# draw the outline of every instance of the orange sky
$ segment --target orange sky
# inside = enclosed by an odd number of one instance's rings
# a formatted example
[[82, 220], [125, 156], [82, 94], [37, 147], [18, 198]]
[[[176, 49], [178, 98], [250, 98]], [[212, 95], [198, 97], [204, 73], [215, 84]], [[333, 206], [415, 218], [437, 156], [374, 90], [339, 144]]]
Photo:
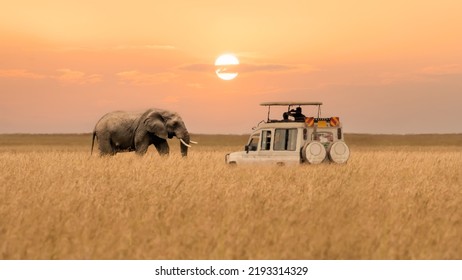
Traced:
[[[154, 1], [150, 0], [116, 1], [35, 1], [19, 0], [1, 4], [0, 18], [0, 133], [53, 133], [90, 132], [101, 115], [112, 110], [139, 110], [151, 107], [170, 109], [180, 113], [192, 133], [248, 133], [250, 128], [266, 117], [266, 110], [257, 105], [261, 102], [292, 100], [324, 102], [323, 116], [337, 115], [343, 121], [346, 132], [375, 133], [462, 133], [462, 16], [462, 2], [454, 0], [424, 1], [351, 1], [219, 1], [215, 0], [193, 1]], [[219, 80], [215, 74], [213, 64], [218, 55], [229, 52], [236, 54], [241, 62], [239, 77], [231, 81]]]

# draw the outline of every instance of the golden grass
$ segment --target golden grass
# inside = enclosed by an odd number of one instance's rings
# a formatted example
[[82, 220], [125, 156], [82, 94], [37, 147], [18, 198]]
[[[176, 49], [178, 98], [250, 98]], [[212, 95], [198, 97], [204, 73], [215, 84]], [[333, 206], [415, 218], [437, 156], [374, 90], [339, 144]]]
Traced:
[[394, 146], [376, 136], [351, 135], [351, 158], [347, 165], [326, 164], [315, 166], [306, 165], [293, 167], [263, 166], [229, 167], [224, 164], [224, 154], [243, 149], [246, 136], [193, 136], [201, 144], [192, 148], [187, 159], [180, 158], [178, 141], [172, 141], [170, 157], [160, 157], [153, 149], [143, 158], [131, 153], [119, 154], [114, 157], [89, 156], [91, 137], [87, 135], [0, 135], [0, 259], [462, 259], [462, 140], [462, 135], [442, 136], [429, 136], [435, 140], [434, 146], [425, 145], [425, 141], [403, 136], [390, 137], [399, 144]]

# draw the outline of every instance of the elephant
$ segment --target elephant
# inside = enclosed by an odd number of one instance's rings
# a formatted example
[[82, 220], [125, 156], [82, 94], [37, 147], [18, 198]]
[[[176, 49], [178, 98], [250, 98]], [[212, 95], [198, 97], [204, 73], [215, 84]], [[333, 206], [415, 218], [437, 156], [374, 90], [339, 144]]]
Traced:
[[120, 111], [116, 111], [105, 114], [96, 124], [93, 133], [91, 152], [92, 155], [93, 151], [95, 136], [98, 141], [100, 155], [114, 155], [119, 152], [128, 151], [134, 151], [139, 155], [144, 155], [151, 144], [155, 146], [160, 155], [169, 155], [169, 146], [166, 139], [176, 137], [181, 141], [180, 147], [182, 157], [186, 156], [191, 143], [197, 144], [197, 142], [191, 141], [189, 133], [181, 117], [177, 113], [166, 110], [152, 108], [143, 112], [135, 113]]

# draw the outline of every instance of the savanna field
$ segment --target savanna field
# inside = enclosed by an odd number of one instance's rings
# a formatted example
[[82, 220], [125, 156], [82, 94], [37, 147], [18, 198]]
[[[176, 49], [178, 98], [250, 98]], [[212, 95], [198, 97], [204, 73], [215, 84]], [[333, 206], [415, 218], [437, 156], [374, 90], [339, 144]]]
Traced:
[[192, 147], [186, 160], [180, 157], [178, 140], [170, 140], [171, 154], [167, 157], [160, 157], [152, 146], [144, 158], [128, 152], [111, 157], [99, 157], [97, 152], [90, 156], [91, 135], [0, 135], [0, 259], [462, 259], [462, 135], [425, 135], [403, 136], [345, 135], [351, 151], [350, 161], [345, 165], [330, 164], [291, 166], [226, 166], [223, 159], [226, 153], [243, 149], [247, 136], [192, 135], [199, 145]]

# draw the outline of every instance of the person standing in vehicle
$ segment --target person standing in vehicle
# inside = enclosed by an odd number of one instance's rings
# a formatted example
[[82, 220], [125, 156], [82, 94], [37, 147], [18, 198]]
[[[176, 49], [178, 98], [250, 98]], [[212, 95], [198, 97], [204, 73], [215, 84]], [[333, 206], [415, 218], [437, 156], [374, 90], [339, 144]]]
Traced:
[[292, 116], [293, 117], [295, 121], [303, 121], [305, 120], [305, 116], [306, 115], [302, 114], [302, 108], [300, 107], [295, 108], [297, 109], [293, 109], [289, 111], [290, 116]]

